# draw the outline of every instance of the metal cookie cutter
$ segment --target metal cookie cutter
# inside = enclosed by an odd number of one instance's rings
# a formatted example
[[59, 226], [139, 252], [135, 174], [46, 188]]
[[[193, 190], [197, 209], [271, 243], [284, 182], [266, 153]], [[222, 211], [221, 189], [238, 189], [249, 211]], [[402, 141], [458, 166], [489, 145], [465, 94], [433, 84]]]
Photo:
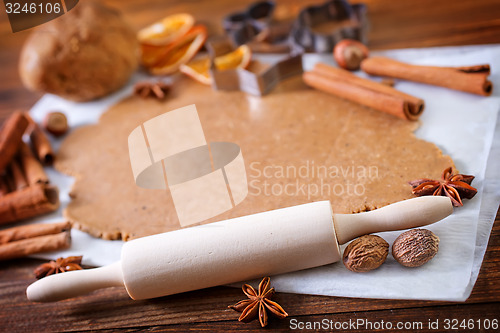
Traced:
[[247, 44], [251, 48], [253, 52], [264, 53], [289, 53], [291, 49], [288, 41], [289, 33], [294, 20], [281, 20], [277, 21], [273, 20], [273, 15], [275, 7], [275, 3], [270, 1], [261, 1], [253, 4], [244, 11], [231, 14], [223, 19], [223, 25], [227, 35], [235, 45]]
[[[217, 70], [212, 60], [210, 72], [213, 79], [212, 87], [217, 90], [221, 90], [234, 91], [239, 90], [254, 95], [261, 96], [266, 94], [280, 82], [284, 79], [294, 75], [303, 73], [302, 62], [302, 53], [282, 56], [280, 60], [263, 68], [253, 60], [247, 69], [240, 68], [225, 70]], [[234, 50], [232, 43], [227, 39], [214, 39], [209, 41], [207, 47], [213, 59], [218, 56], [226, 54]]]
[[346, 38], [353, 39], [366, 43], [367, 25], [366, 5], [360, 4], [351, 5], [345, 0], [333, 0], [318, 6], [310, 6], [301, 11], [293, 25], [289, 36], [290, 42], [295, 49], [301, 49], [307, 52], [332, 52], [335, 44], [341, 40]]
[[268, 1], [261, 1], [253, 4], [245, 11], [229, 15], [223, 19], [223, 26], [226, 32], [233, 42], [237, 45], [245, 44], [256, 38], [258, 39], [259, 34], [262, 34], [270, 23], [275, 6], [274, 2]]

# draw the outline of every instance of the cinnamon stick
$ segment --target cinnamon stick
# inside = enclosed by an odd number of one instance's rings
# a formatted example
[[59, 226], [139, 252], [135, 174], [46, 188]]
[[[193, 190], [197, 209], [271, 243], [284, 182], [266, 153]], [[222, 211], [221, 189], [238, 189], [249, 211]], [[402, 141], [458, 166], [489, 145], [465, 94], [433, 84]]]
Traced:
[[66, 249], [70, 247], [71, 241], [70, 231], [65, 231], [60, 233], [41, 236], [15, 241], [0, 245], [0, 261], [3, 260], [18, 258], [37, 253]]
[[490, 73], [490, 67], [488, 64], [464, 67], [451, 67], [421, 66], [408, 64], [384, 57], [371, 57], [364, 60], [361, 64], [362, 70], [371, 75], [390, 77], [429, 84], [485, 96], [491, 95], [493, 88], [493, 84], [487, 79]]
[[40, 184], [34, 184], [36, 185], [26, 187], [20, 190], [8, 193], [0, 198], [0, 224], [4, 224], [32, 217], [48, 213], [56, 210], [59, 206], [59, 202], [58, 191], [56, 187]]
[[32, 185], [40, 183], [43, 184], [48, 184], [49, 180], [47, 175], [44, 170], [40, 162], [36, 159], [31, 150], [31, 149], [24, 141], [21, 145], [19, 155], [23, 170], [27, 181], [29, 185]]
[[307, 85], [312, 87], [338, 96], [383, 112], [388, 113], [400, 118], [410, 120], [417, 120], [423, 111], [424, 107], [424, 101], [414, 96], [404, 93], [382, 84], [369, 80], [361, 78], [346, 70], [319, 63], [312, 70], [303, 74], [303, 79]]
[[28, 184], [21, 168], [16, 158], [14, 158], [11, 162], [10, 167], [9, 165], [10, 171], [11, 176], [12, 175], [14, 189], [15, 191], [20, 190], [28, 186]]
[[18, 149], [22, 141], [22, 136], [29, 124], [26, 118], [23, 113], [19, 112], [14, 112], [4, 123], [2, 128], [0, 132], [0, 171], [4, 170], [10, 162], [14, 156]]
[[0, 198], [8, 193], [9, 193], [9, 188], [3, 175], [0, 174]]
[[16, 189], [16, 185], [13, 178], [12, 171], [10, 167], [8, 167], [6, 168], [5, 177], [5, 181], [7, 185], [9, 192], [15, 191]]
[[71, 222], [60, 222], [59, 223], [39, 224], [35, 224], [29, 225], [10, 228], [8, 229], [0, 230], [0, 245], [6, 243], [20, 240], [30, 238], [47, 235], [60, 233], [71, 229]]
[[49, 140], [47, 136], [33, 119], [28, 114], [24, 114], [30, 123], [29, 133], [30, 131], [30, 139], [37, 155], [42, 164], [46, 165], [50, 165], [53, 163], [55, 155]]

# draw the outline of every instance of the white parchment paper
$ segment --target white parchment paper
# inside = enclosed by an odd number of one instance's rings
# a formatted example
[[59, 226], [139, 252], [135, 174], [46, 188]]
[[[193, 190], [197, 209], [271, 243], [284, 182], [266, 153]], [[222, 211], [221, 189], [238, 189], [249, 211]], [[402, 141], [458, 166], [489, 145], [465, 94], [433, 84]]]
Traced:
[[[396, 50], [376, 53], [411, 63], [444, 66], [457, 66], [489, 63], [492, 68], [491, 80], [494, 84], [494, 95], [489, 97], [476, 96], [443, 88], [408, 82], [398, 81], [395, 88], [424, 99], [427, 106], [421, 118], [422, 125], [416, 132], [417, 137], [433, 142], [454, 160], [461, 173], [476, 175], [473, 185], [478, 189], [478, 194], [471, 200], [467, 200], [464, 207], [456, 209], [452, 216], [428, 227], [441, 238], [439, 253], [431, 262], [417, 269], [401, 267], [390, 255], [384, 265], [372, 272], [360, 274], [350, 272], [340, 263], [273, 277], [273, 286], [281, 292], [354, 297], [464, 301], [469, 296], [478, 274], [487, 244], [500, 199], [500, 127], [497, 123], [497, 115], [500, 108], [500, 45]], [[97, 122], [98, 117], [108, 108], [124, 97], [131, 93], [133, 82], [146, 78], [138, 73], [128, 86], [112, 96], [95, 102], [83, 103], [72, 103], [51, 95], [46, 95], [30, 110], [34, 119], [39, 121], [51, 110], [65, 110], [72, 128]], [[36, 257], [51, 259], [63, 256], [84, 254], [84, 264], [101, 266], [120, 260], [122, 242], [97, 239], [77, 230], [72, 230], [73, 243], [69, 250], [37, 255]], [[47, 171], [52, 182], [60, 188], [62, 205], [60, 210], [52, 214], [25, 223], [62, 221], [62, 211], [70, 200], [68, 194], [73, 179], [48, 168]], [[306, 55], [304, 59], [305, 69], [309, 69], [318, 61], [334, 63], [330, 56]], [[391, 244], [401, 232], [387, 232], [380, 235]], [[53, 142], [56, 150], [60, 144], [58, 140]]]

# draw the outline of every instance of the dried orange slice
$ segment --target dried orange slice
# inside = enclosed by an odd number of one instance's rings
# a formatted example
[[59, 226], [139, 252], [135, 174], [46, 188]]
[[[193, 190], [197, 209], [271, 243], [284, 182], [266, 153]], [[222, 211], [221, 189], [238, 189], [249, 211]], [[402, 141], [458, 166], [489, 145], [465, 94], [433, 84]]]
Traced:
[[162, 20], [140, 30], [137, 35], [138, 40], [142, 44], [159, 46], [169, 44], [188, 32], [193, 26], [195, 21], [193, 16], [189, 14], [175, 14], [165, 18]]
[[250, 48], [246, 45], [242, 45], [233, 51], [229, 53], [215, 58], [214, 61], [215, 67], [219, 70], [225, 70], [239, 68], [245, 68], [249, 65], [252, 55]]
[[141, 44], [141, 63], [147, 67], [150, 67], [159, 62], [162, 56], [165, 54], [166, 50], [168, 50], [168, 46], [158, 46], [143, 44]]
[[159, 61], [155, 62], [150, 68], [151, 73], [157, 75], [163, 75], [170, 74], [178, 70], [180, 65], [186, 63], [195, 56], [195, 55], [203, 45], [207, 37], [207, 29], [203, 26], [199, 25], [192, 28], [188, 33], [181, 37], [165, 49], [158, 57]]
[[209, 58], [210, 57], [206, 56], [201, 58], [195, 59], [186, 64], [181, 65], [179, 69], [183, 73], [189, 76], [199, 82], [208, 85], [212, 84], [212, 79], [209, 72], [211, 63]]
[[[219, 70], [224, 70], [240, 68], [245, 68], [249, 65], [252, 55], [250, 48], [246, 45], [242, 45], [235, 50], [227, 54], [215, 58], [214, 61], [215, 67]], [[205, 57], [193, 60], [186, 64], [180, 66], [180, 71], [187, 75], [204, 84], [210, 85], [212, 83], [212, 79], [210, 75], [210, 61], [209, 57]]]

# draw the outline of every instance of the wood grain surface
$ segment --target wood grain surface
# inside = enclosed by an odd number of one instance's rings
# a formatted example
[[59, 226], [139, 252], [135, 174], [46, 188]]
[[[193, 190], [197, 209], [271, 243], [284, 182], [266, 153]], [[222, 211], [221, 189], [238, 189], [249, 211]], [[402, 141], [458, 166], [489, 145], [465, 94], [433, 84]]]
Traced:
[[[0, 263], [0, 332], [83, 331], [93, 330], [110, 331], [170, 331], [174, 332], [197, 331], [260, 331], [258, 323], [243, 324], [236, 321], [238, 314], [226, 307], [242, 298], [241, 290], [224, 287], [213, 288], [145, 301], [131, 301], [122, 288], [112, 288], [95, 292], [91, 295], [57, 303], [35, 304], [28, 302], [25, 295], [25, 288], [34, 281], [33, 269], [42, 262], [31, 258]], [[289, 331], [293, 319], [303, 323], [326, 320], [345, 322], [365, 319], [371, 322], [422, 322], [424, 332], [428, 330], [428, 322], [439, 320], [440, 326], [432, 332], [445, 332], [444, 319], [475, 320], [475, 328], [467, 331], [493, 331], [478, 328], [478, 320], [500, 319], [500, 217], [498, 213], [478, 280], [469, 299], [464, 303], [360, 299], [301, 295], [278, 293], [275, 298], [291, 316], [284, 320], [270, 320], [267, 331]], [[500, 2], [496, 0], [364, 0], [367, 5], [370, 23], [369, 46], [373, 49], [379, 49], [496, 43], [500, 43]], [[243, 9], [250, 1], [219, 0], [213, 1], [134, 0], [130, 1], [109, 0], [105, 1], [120, 9], [135, 28], [140, 28], [171, 13], [190, 12], [199, 20], [207, 24], [211, 32], [220, 32], [220, 18], [233, 11]], [[0, 6], [0, 122], [16, 109], [29, 109], [41, 95], [27, 91], [21, 84], [17, 70], [19, 52], [29, 31], [12, 34], [3, 5]], [[308, 3], [319, 3], [323, 1], [290, 1], [278, 1], [279, 5], [298, 8]], [[404, 331], [418, 331], [415, 327]]]

